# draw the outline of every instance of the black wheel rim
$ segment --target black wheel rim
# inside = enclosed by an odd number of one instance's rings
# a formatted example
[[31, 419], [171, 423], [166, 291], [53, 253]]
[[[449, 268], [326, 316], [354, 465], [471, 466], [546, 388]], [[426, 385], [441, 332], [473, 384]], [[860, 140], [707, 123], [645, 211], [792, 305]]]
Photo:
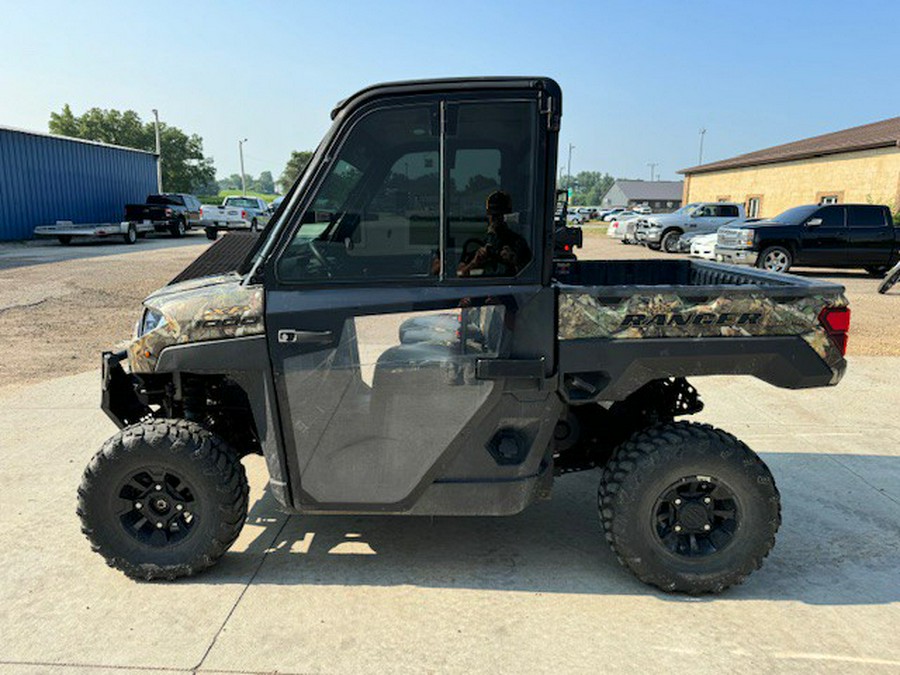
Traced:
[[710, 476], [688, 476], [677, 481], [664, 490], [654, 506], [652, 526], [659, 544], [670, 553], [683, 558], [703, 558], [720, 552], [729, 546], [733, 540], [739, 523], [739, 509], [737, 500], [732, 490], [720, 480]]
[[199, 517], [196, 491], [182, 478], [171, 470], [159, 468], [146, 468], [133, 473], [120, 487], [117, 493], [120, 523], [128, 534], [141, 543], [154, 547], [162, 547], [178, 543], [190, 534], [196, 526]]

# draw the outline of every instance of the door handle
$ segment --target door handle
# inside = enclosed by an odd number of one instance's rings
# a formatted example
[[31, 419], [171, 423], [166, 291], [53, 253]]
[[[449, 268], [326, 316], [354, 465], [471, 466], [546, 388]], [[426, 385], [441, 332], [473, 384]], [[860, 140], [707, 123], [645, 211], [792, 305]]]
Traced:
[[327, 344], [331, 342], [334, 334], [330, 330], [320, 331], [311, 331], [288, 329], [282, 329], [278, 331], [278, 343], [283, 344]]

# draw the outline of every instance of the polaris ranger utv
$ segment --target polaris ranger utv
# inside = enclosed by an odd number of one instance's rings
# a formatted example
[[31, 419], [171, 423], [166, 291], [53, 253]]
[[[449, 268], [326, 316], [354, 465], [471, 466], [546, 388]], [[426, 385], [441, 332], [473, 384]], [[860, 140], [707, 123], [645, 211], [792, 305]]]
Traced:
[[[362, 90], [333, 109], [334, 125], [261, 237], [245, 238], [251, 248], [230, 273], [208, 276], [196, 266], [146, 299], [129, 349], [103, 355], [102, 407], [121, 429], [91, 459], [79, 490], [78, 512], [90, 542], [110, 565], [137, 579], [174, 579], [211, 567], [236, 539], [247, 513], [248, 486], [240, 458], [254, 452], [266, 457], [270, 490], [285, 511], [298, 514], [508, 515], [549, 497], [556, 476], [598, 468], [601, 529], [621, 562], [642, 580], [670, 592], [713, 593], [740, 582], [767, 556], [780, 523], [780, 500], [771, 474], [756, 454], [732, 435], [706, 425], [674, 420], [703, 407], [686, 375], [753, 375], [777, 386], [795, 388], [835, 385], [844, 373], [849, 311], [840, 285], [700, 261], [554, 261], [557, 142], [562, 108], [560, 87], [550, 78], [457, 79], [383, 84]], [[242, 241], [229, 234], [217, 247]]]

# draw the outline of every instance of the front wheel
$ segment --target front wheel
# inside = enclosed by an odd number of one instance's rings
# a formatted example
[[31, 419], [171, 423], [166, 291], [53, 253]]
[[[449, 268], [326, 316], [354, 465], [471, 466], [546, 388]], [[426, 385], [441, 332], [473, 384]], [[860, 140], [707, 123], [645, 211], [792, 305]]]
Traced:
[[900, 262], [887, 273], [882, 281], [879, 285], [878, 290], [879, 294], [884, 294], [900, 280]]
[[780, 498], [770, 471], [755, 453], [732, 435], [707, 425], [681, 422], [656, 426], [639, 433], [620, 446], [603, 472], [598, 494], [601, 521], [607, 539], [620, 562], [642, 581], [666, 591], [694, 594], [716, 593], [741, 582], [760, 566], [773, 545], [780, 522]]
[[682, 233], [676, 230], [670, 230], [664, 234], [661, 240], [660, 245], [663, 250], [668, 253], [678, 253], [678, 244], [681, 237]]
[[781, 246], [773, 246], [765, 249], [761, 252], [757, 260], [757, 267], [768, 271], [784, 273], [788, 272], [792, 264], [792, 256], [789, 250]]
[[134, 578], [148, 580], [189, 576], [209, 567], [231, 546], [242, 528], [247, 511], [248, 485], [244, 469], [234, 452], [219, 438], [198, 424], [184, 420], [156, 419], [127, 427], [109, 439], [86, 467], [78, 494], [78, 514], [93, 549], [104, 557], [109, 565]]
[[61, 235], [57, 237], [60, 244], [65, 245], [70, 245], [72, 240], [72, 236], [70, 235]]

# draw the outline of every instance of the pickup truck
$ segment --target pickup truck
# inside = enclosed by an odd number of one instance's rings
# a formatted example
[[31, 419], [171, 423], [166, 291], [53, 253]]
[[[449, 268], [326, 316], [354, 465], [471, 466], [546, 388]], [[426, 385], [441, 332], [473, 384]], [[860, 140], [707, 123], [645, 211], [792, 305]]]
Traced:
[[789, 389], [835, 385], [844, 373], [849, 311], [840, 285], [708, 262], [688, 260], [602, 261], [556, 260], [558, 225], [555, 182], [563, 94], [554, 80], [540, 76], [416, 81], [372, 86], [337, 104], [330, 130], [263, 236], [226, 236], [142, 305], [133, 340], [123, 352], [102, 354], [102, 408], [121, 429], [104, 444], [84, 472], [77, 501], [84, 534], [110, 565], [137, 579], [171, 579], [200, 572], [218, 560], [238, 536], [248, 509], [248, 484], [240, 458], [253, 452], [265, 456], [271, 493], [284, 511], [309, 514], [510, 515], [552, 495], [553, 482], [573, 472], [598, 469], [598, 513], [607, 539], [621, 562], [642, 580], [668, 591], [708, 594], [740, 582], [764, 562], [780, 523], [780, 500], [772, 475], [757, 455], [730, 433], [677, 419], [703, 407], [687, 376], [749, 375]]
[[716, 248], [717, 260], [733, 263], [750, 264], [774, 272], [786, 272], [794, 266], [837, 268], [862, 268], [874, 277], [880, 277], [900, 259], [900, 228], [894, 224], [888, 206], [865, 204], [800, 205], [770, 219], [752, 222], [740, 227], [727, 227], [719, 230]]
[[225, 198], [221, 206], [202, 205], [201, 210], [201, 216], [205, 224], [205, 231], [209, 239], [214, 240], [218, 237], [218, 230], [249, 230], [256, 233], [267, 223], [272, 211], [267, 203], [262, 198], [243, 196], [230, 196]]
[[746, 218], [743, 205], [734, 203], [713, 202], [711, 203], [695, 203], [689, 204], [671, 213], [649, 216], [638, 221], [636, 229], [636, 240], [655, 250], [661, 249], [671, 253], [678, 252], [678, 241], [683, 234], [707, 234], [715, 232], [722, 226], [741, 222]]
[[181, 237], [194, 226], [200, 223], [200, 202], [193, 195], [181, 193], [150, 194], [146, 199], [144, 204], [126, 204], [125, 209], [125, 221], [138, 226], [151, 226], [155, 232], [168, 232], [174, 237]]

